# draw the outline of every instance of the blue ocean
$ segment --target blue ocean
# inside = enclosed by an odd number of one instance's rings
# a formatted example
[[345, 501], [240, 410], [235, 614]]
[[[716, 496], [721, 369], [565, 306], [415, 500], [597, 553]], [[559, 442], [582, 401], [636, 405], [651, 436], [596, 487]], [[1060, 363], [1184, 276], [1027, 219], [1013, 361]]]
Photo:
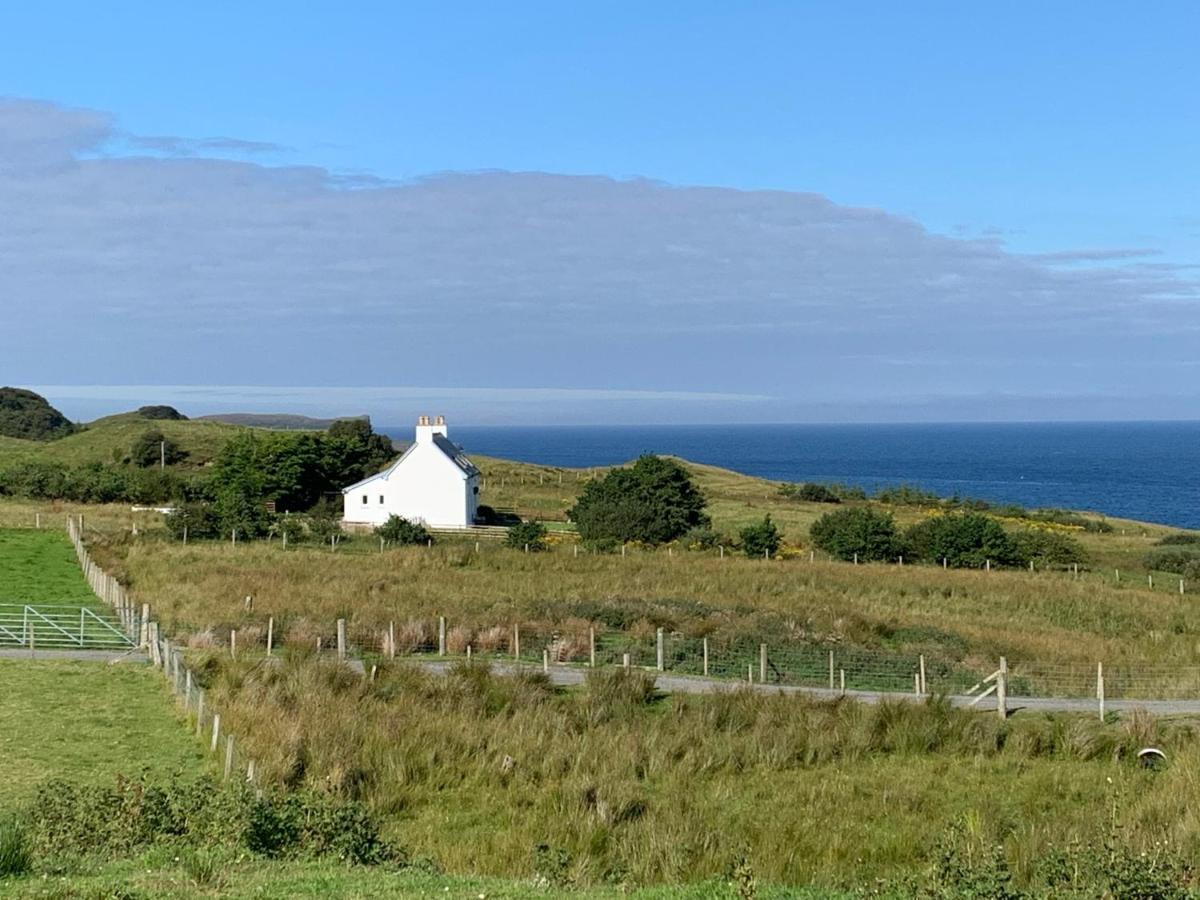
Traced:
[[[1057, 506], [1200, 529], [1200, 422], [1137, 422], [1123, 423], [910, 424], [836, 425], [452, 427], [452, 438], [473, 453], [557, 466], [584, 467], [623, 463], [645, 452], [669, 454], [774, 480], [844, 482], [870, 490], [906, 482], [948, 497], [954, 494], [1028, 506]], [[411, 427], [382, 428], [399, 439], [411, 439]]]

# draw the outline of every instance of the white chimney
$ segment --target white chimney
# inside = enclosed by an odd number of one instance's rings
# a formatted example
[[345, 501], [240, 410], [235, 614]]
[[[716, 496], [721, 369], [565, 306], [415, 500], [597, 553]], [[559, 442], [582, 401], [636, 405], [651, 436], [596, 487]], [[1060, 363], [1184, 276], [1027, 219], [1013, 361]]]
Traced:
[[415, 441], [419, 444], [432, 442], [434, 435], [448, 436], [448, 431], [444, 416], [438, 416], [433, 420], [428, 415], [422, 415], [418, 419], [415, 431]]

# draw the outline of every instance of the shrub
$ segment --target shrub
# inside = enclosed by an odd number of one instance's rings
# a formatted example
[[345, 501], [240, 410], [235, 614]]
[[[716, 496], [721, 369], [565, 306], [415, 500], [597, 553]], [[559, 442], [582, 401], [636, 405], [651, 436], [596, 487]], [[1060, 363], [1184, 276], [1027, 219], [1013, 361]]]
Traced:
[[531, 552], [538, 552], [546, 549], [547, 528], [540, 522], [534, 521], [520, 523], [509, 527], [505, 540], [506, 546], [517, 549], [527, 549]]
[[1160, 539], [1157, 543], [1162, 546], [1177, 546], [1200, 545], [1200, 533], [1196, 532], [1181, 532], [1168, 535]]
[[696, 526], [683, 535], [679, 540], [681, 545], [688, 550], [702, 550], [715, 548], [724, 542], [723, 536], [707, 526]]
[[876, 491], [875, 498], [878, 502], [898, 506], [938, 506], [942, 504], [941, 498], [936, 494], [908, 484], [901, 484]]
[[375, 529], [375, 533], [389, 543], [397, 545], [424, 544], [430, 540], [429, 534], [422, 524], [412, 522], [403, 517], [392, 514], [384, 524]]
[[935, 562], [945, 559], [948, 565], [956, 567], [982, 568], [989, 559], [993, 564], [1008, 565], [1020, 562], [1020, 558], [1012, 542], [1003, 528], [994, 518], [977, 512], [941, 515], [916, 524], [906, 531], [904, 544], [907, 553], [916, 559]]
[[822, 484], [806, 482], [797, 484], [784, 484], [780, 486], [779, 492], [783, 497], [800, 501], [836, 504], [842, 502], [841, 497], [830, 488]]
[[1183, 574], [1188, 567], [1193, 564], [1200, 564], [1200, 547], [1191, 547], [1184, 545], [1176, 545], [1168, 549], [1151, 551], [1143, 559], [1144, 565], [1149, 569]]
[[1085, 562], [1088, 556], [1081, 543], [1066, 535], [1034, 529], [1022, 529], [1009, 535], [1018, 562], [1025, 565], [1031, 562], [1042, 565], [1067, 565]]
[[215, 511], [209, 504], [199, 503], [185, 503], [166, 516], [165, 523], [169, 532], [175, 539], [183, 540], [185, 527], [188, 538], [204, 539], [215, 538], [220, 535], [220, 523]]
[[754, 558], [763, 558], [764, 556], [776, 554], [781, 543], [780, 533], [768, 514], [762, 521], [742, 528], [739, 533], [742, 548], [747, 557]]
[[135, 465], [143, 468], [158, 466], [165, 460], [167, 465], [173, 465], [183, 460], [187, 455], [174, 442], [166, 438], [162, 432], [157, 430], [150, 430], [142, 434], [134, 443], [130, 452], [130, 460]]
[[305, 542], [307, 534], [302, 518], [286, 514], [278, 517], [273, 527], [273, 533], [281, 538], [286, 537], [289, 544]]
[[658, 544], [675, 540], [696, 526], [707, 525], [710, 519], [704, 514], [705, 500], [685, 468], [673, 460], [645, 454], [629, 468], [614, 469], [604, 476], [588, 482], [578, 501], [568, 514], [577, 525], [582, 538], [588, 542], [607, 540], [619, 542], [637, 541], [649, 544]]
[[30, 848], [39, 855], [67, 854], [117, 856], [129, 855], [166, 839], [181, 840], [193, 850], [221, 847], [247, 850], [259, 856], [284, 858], [331, 857], [361, 865], [403, 860], [403, 853], [383, 840], [374, 819], [356, 801], [340, 801], [308, 790], [281, 796], [258, 794], [242, 784], [225, 788], [204, 777], [194, 782], [153, 783], [143, 779], [119, 779], [114, 786], [82, 786], [56, 780], [39, 787], [29, 815]]
[[834, 511], [825, 514], [813, 524], [810, 533], [814, 543], [818, 548], [840, 559], [850, 560], [856, 557], [862, 561], [894, 560], [899, 554], [899, 542], [894, 521], [892, 515], [861, 507]]

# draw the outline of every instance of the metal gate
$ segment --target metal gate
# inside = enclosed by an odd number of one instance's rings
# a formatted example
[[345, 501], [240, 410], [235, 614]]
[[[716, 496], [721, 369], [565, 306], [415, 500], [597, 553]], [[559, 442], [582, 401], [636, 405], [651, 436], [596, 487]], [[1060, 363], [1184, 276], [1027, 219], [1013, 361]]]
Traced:
[[138, 645], [138, 640], [130, 635], [139, 635], [140, 623], [134, 620], [130, 624], [129, 633], [114, 619], [103, 616], [90, 609], [77, 606], [61, 606], [0, 604], [0, 647], [13, 647], [59, 649], [127, 650]]

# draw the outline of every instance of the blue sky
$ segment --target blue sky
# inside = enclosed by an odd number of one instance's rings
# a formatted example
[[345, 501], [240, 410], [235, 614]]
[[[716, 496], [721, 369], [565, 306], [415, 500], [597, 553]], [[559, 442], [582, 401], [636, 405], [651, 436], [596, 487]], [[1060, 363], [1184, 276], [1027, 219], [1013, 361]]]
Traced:
[[[472, 399], [471, 388], [582, 390], [553, 413], [577, 421], [1200, 417], [1195, 384], [1200, 223], [1200, 67], [1194, 47], [1200, 16], [1195, 4], [703, 3], [670, 4], [229, 4], [27, 4], [8, 10], [0, 41], [0, 94], [13, 98], [8, 157], [40, 173], [13, 178], [8, 210], [32, 225], [0, 245], [0, 289], [13, 307], [0, 380], [39, 385], [154, 384], [455, 389], [452, 411], [475, 422], [523, 419], [553, 401], [532, 393], [508, 405]], [[396, 392], [362, 396], [377, 416], [405, 416], [422, 398]], [[67, 363], [36, 348], [38, 330], [66, 318]], [[88, 356], [96, 337], [136, 343], [116, 366]], [[316, 412], [351, 398], [307, 390], [294, 399]], [[504, 171], [611, 177], [614, 181], [505, 176]], [[424, 175], [498, 170], [430, 185]], [[444, 319], [465, 314], [476, 336], [465, 338]], [[630, 191], [633, 177], [679, 186]], [[253, 402], [218, 391], [212, 403]], [[335, 332], [354, 349], [326, 347]]]

